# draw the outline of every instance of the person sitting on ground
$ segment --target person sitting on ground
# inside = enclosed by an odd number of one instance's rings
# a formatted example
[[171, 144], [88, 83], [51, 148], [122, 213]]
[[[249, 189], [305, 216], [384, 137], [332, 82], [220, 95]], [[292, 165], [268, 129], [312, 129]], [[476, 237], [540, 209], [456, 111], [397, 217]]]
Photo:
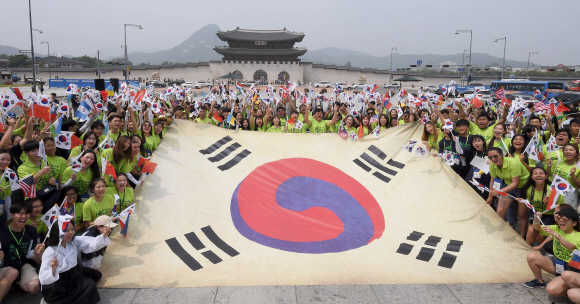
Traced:
[[47, 241], [48, 248], [44, 252], [42, 256], [42, 262], [39, 273], [40, 282], [42, 285], [42, 294], [46, 303], [97, 303], [101, 300], [94, 280], [100, 278], [100, 274], [97, 270], [85, 268], [78, 264], [78, 252], [94, 252], [110, 244], [109, 236], [111, 229], [107, 227], [102, 227], [102, 234], [95, 237], [74, 236], [75, 230], [74, 225], [70, 223], [62, 228], [65, 232], [62, 238], [59, 237], [60, 231], [59, 222], [55, 221], [51, 228], [50, 235]]

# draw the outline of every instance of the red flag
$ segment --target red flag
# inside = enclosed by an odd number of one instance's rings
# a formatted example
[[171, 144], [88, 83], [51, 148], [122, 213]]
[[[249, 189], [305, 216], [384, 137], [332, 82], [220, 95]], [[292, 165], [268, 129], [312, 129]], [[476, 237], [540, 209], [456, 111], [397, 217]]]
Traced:
[[22, 94], [19, 89], [19, 88], [10, 87], [10, 89], [11, 89], [18, 99], [22, 101], [24, 99]]
[[362, 124], [359, 127], [358, 138], [362, 138], [364, 135], [364, 128]]
[[472, 103], [476, 108], [480, 108], [484, 105], [483, 104], [479, 98], [475, 97], [474, 98], [473, 96]]
[[100, 92], [100, 93], [103, 99], [103, 101], [107, 101], [108, 97], [108, 92], [105, 90], [101, 91]]
[[288, 124], [293, 125], [295, 124], [295, 118], [291, 118], [288, 120]]
[[82, 140], [78, 137], [76, 135], [72, 135], [71, 138], [71, 149], [72, 149], [82, 144], [83, 144], [83, 140]]
[[551, 192], [549, 197], [548, 206], [547, 204], [546, 210], [551, 210], [556, 208], [557, 204], [557, 200], [559, 196], [559, 194], [554, 187], [551, 187]]
[[494, 191], [500, 195], [504, 196], [505, 197], [509, 197], [507, 193], [499, 190], [496, 190]]
[[223, 122], [223, 119], [219, 116], [218, 112], [216, 112], [213, 117], [213, 119], [219, 123]]
[[[146, 161], [141, 170], [142, 173], [153, 173], [157, 166], [157, 164], [153, 162], [149, 161]], [[143, 159], [145, 158], [140, 158]]]
[[138, 91], [136, 95], [134, 100], [136, 104], [137, 103], [138, 103], [142, 101], [145, 96], [146, 92], [145, 90], [141, 90], [139, 91]]
[[30, 108], [29, 112], [29, 116], [31, 116], [43, 119], [49, 122], [51, 117], [50, 112], [50, 107], [47, 107], [34, 103], [32, 107]]
[[106, 161], [106, 167], [104, 171], [104, 173], [109, 175], [113, 177], [113, 179], [117, 179], [116, 173], [114, 167], [110, 162]]

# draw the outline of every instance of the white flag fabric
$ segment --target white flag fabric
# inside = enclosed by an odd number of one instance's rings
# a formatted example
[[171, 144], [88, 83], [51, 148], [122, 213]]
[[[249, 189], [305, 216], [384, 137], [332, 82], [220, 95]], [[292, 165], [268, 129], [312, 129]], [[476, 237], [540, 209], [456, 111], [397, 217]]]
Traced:
[[410, 153], [411, 153], [414, 147], [417, 143], [417, 141], [409, 140], [409, 143], [403, 146], [404, 149]]
[[69, 150], [71, 149], [73, 132], [62, 131], [55, 139], [55, 144], [57, 148], [59, 148]]
[[42, 158], [45, 162], [45, 166], [49, 165], [48, 164], [45, 148], [44, 142], [42, 141], [39, 142], [38, 156]]
[[75, 158], [73, 158], [71, 162], [71, 167], [74, 174], [75, 172], [75, 174], [81, 171], [82, 167], [82, 165], [79, 160], [78, 160]]
[[419, 144], [415, 150], [415, 154], [421, 157], [425, 157], [427, 153], [427, 150], [420, 145]]
[[107, 149], [112, 148], [116, 145], [115, 144], [114, 140], [107, 135], [107, 136], [99, 146], [100, 149], [103, 150]]
[[71, 220], [75, 218], [71, 215], [65, 214], [67, 215], [60, 215], [58, 216], [59, 236], [61, 238], [63, 237], [66, 231], [69, 224], [73, 224], [71, 222]]
[[17, 190], [20, 189], [18, 175], [12, 170], [6, 167], [4, 175], [8, 180], [10, 184], [12, 192]]
[[56, 220], [59, 213], [59, 207], [56, 205], [55, 205], [50, 209], [41, 217], [41, 221], [43, 222], [50, 228], [54, 222]]
[[564, 196], [575, 191], [575, 189], [563, 178], [558, 175], [555, 175], [553, 179], [551, 187], [552, 186], [559, 193]]

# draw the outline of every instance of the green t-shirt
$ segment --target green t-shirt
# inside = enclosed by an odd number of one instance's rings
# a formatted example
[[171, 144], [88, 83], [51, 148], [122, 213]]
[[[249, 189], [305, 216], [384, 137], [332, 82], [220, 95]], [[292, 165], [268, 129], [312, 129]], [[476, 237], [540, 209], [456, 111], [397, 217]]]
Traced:
[[289, 124], [288, 127], [287, 133], [306, 133], [306, 126], [303, 124], [302, 128], [300, 129], [297, 128], [295, 124]]
[[522, 165], [520, 161], [509, 157], [503, 157], [503, 165], [501, 169], [496, 166], [495, 164], [491, 163], [489, 168], [490, 172], [492, 178], [499, 178], [503, 180], [507, 185], [511, 185], [512, 181], [512, 177], [520, 177], [519, 184], [517, 188], [522, 188], [527, 181], [529, 176], [529, 173], [526, 168]]
[[[552, 161], [552, 164], [553, 168], [561, 163], [565, 161], [565, 159], [562, 148], [557, 151], [553, 151], [549, 153], [547, 151], [547, 147], [545, 146], [543, 147], [543, 151], [544, 159], [547, 160], [549, 157]], [[544, 162], [544, 169], [548, 170], [547, 169], [547, 161], [545, 161]]]
[[[72, 149], [71, 148], [71, 152], [69, 156], [69, 160], [76, 157], [81, 154], [82, 151], [84, 151], [84, 144], [82, 145], [80, 145]], [[98, 148], [96, 154], [97, 155], [97, 159], [95, 161], [101, 160], [100, 159], [100, 152]], [[65, 180], [64, 182], [66, 182]]]
[[77, 202], [75, 205], [75, 219], [76, 225], [79, 225], [83, 223], [83, 213], [84, 203], [82, 202]]
[[[26, 160], [23, 164], [19, 166], [17, 171], [19, 178], [23, 178], [31, 174], [32, 173], [33, 175], [39, 172], [41, 169], [45, 167], [45, 163], [42, 159], [40, 167], [33, 164], [30, 160]], [[35, 187], [37, 191], [40, 190], [45, 187], [48, 183], [50, 178], [50, 174], [43, 174], [40, 180], [36, 183]]]
[[90, 198], [84, 203], [83, 210], [83, 221], [88, 222], [93, 222], [98, 216], [103, 215], [110, 215], [112, 211], [114, 204], [115, 200], [113, 195], [109, 194], [105, 194], [101, 202], [96, 202], [95, 198], [94, 196]]
[[50, 177], [59, 180], [67, 166], [67, 163], [65, 159], [61, 157], [57, 156], [51, 157], [52, 156], [47, 156], [47, 158], [49, 165], [51, 169]]
[[[10, 185], [7, 179], [5, 178], [3, 178], [0, 183], [0, 188], [2, 188], [5, 190], [0, 191], [0, 200], [5, 200], [5, 197], [10, 196], [12, 192]], [[4, 205], [0, 206], [0, 215], [1, 217], [4, 213]], [[7, 214], [7, 218], [11, 217], [9, 215], [9, 214]], [[0, 174], [2, 173], [1, 171]]]
[[[511, 146], [511, 138], [504, 138], [506, 137], [502, 138], [505, 145], [508, 150], [508, 152]], [[497, 140], [496, 138], [493, 143], [493, 147], [495, 147], [500, 148], [501, 140]], [[488, 149], [493, 148], [489, 146], [491, 141], [491, 139], [490, 138], [487, 142], [487, 147]], [[492, 137], [493, 139], [493, 136]]]
[[36, 227], [37, 231], [37, 232], [40, 236], [40, 233], [44, 234], [45, 236], [48, 232], [48, 228], [47, 226], [41, 219], [43, 215], [40, 215], [38, 218], [34, 219], [32, 217], [28, 219], [26, 223], [27, 225], [31, 225], [34, 221], [39, 221], [39, 225]]
[[[552, 181], [556, 174], [563, 178], [575, 188], [577, 188], [573, 182], [572, 181], [572, 175], [570, 174], [570, 170], [575, 167], [576, 167], [576, 163], [570, 165], [566, 164], [565, 160], [563, 158], [562, 161], [556, 166], [555, 167], [556, 163], [553, 163], [552, 172], [552, 177], [551, 175]], [[576, 170], [575, 174], [574, 175], [578, 178], [580, 175], [580, 170]]]
[[199, 117], [193, 120], [194, 122], [199, 123], [211, 124], [211, 118], [207, 117], [207, 114], [205, 119], [202, 119]]
[[268, 132], [280, 133], [284, 133], [284, 127], [280, 126], [276, 128], [277, 127], [272, 126], [268, 128], [267, 131]]
[[[570, 261], [573, 250], [570, 250], [564, 247], [558, 240], [554, 239], [553, 242], [553, 246], [554, 256], [559, 259], [567, 263]], [[567, 234], [559, 228], [559, 225], [549, 225], [549, 227], [555, 232], [559, 234], [568, 241], [576, 246], [576, 248], [580, 248], [580, 233], [575, 233], [578, 231], [574, 231], [570, 234]], [[543, 225], [540, 234], [548, 237], [548, 234], [544, 231], [544, 227]]]
[[[526, 198], [532, 205], [537, 212], [541, 212], [547, 215], [554, 215], [554, 209], [546, 211], [547, 204], [543, 204], [543, 191], [541, 190], [534, 189], [534, 195], [535, 196], [531, 197], [532, 187], [529, 187], [526, 192]], [[565, 203], [563, 195], [559, 195], [557, 201], [558, 206]], [[547, 186], [547, 191], [544, 197], [549, 197], [551, 192], [551, 188]]]
[[427, 142], [428, 142], [428, 146], [429, 146], [432, 148], [439, 149], [439, 143], [444, 137], [444, 135], [442, 131], [439, 131], [438, 133], [438, 137], [435, 141], [435, 135], [433, 134], [429, 135]]
[[[108, 162], [112, 164], [114, 168], [116, 173], [130, 173], [137, 165], [137, 158], [134, 156], [131, 157], [132, 160], [122, 159], [120, 163], [115, 163], [113, 155], [113, 148], [109, 148], [104, 150], [100, 155], [108, 161]], [[114, 186], [114, 181], [111, 175], [105, 174], [104, 178], [106, 182], [107, 187]]]
[[474, 123], [470, 121], [469, 124], [469, 133], [472, 135], [481, 135], [485, 140], [487, 143], [493, 136], [494, 138], [494, 127], [498, 124], [496, 123], [484, 129], [482, 129], [477, 125]]
[[[82, 195], [89, 194], [89, 185], [93, 177], [92, 169], [88, 168], [87, 172], [83, 173], [84, 172], [80, 171], [76, 174], [77, 176], [72, 185], [76, 188], [79, 196]], [[68, 166], [64, 171], [62, 175], [62, 183], [66, 183], [71, 177], [73, 173], [72, 166]]]
[[308, 126], [310, 131], [310, 133], [327, 133], [330, 125], [329, 123], [330, 121], [322, 119], [321, 121], [317, 121], [317, 120], [313, 118], [314, 119], [309, 119], [310, 123]]
[[117, 213], [119, 213], [124, 210], [131, 205], [134, 199], [134, 190], [128, 185], [127, 185], [124, 190], [124, 191], [120, 193], [117, 191], [116, 187], [107, 187], [105, 193], [113, 195], [116, 194], [119, 196], [119, 204], [117, 208]]
[[145, 141], [143, 144], [145, 149], [148, 153], [150, 155], [153, 151], [157, 149], [157, 141], [155, 137], [153, 136], [148, 136], [150, 137], [145, 136]]
[[153, 135], [152, 138], [155, 139], [157, 147], [158, 146], [159, 146], [161, 142], [161, 139], [159, 135]]

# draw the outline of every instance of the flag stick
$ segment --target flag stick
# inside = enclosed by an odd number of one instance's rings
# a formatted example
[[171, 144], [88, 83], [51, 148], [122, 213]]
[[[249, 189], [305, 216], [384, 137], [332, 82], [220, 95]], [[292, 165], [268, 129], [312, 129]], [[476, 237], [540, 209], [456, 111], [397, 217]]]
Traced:
[[55, 251], [55, 255], [54, 253], [53, 259], [55, 258], [58, 252], [60, 245], [61, 247], [62, 240], [64, 236], [60, 237], [59, 238], [59, 243], [56, 250]]

